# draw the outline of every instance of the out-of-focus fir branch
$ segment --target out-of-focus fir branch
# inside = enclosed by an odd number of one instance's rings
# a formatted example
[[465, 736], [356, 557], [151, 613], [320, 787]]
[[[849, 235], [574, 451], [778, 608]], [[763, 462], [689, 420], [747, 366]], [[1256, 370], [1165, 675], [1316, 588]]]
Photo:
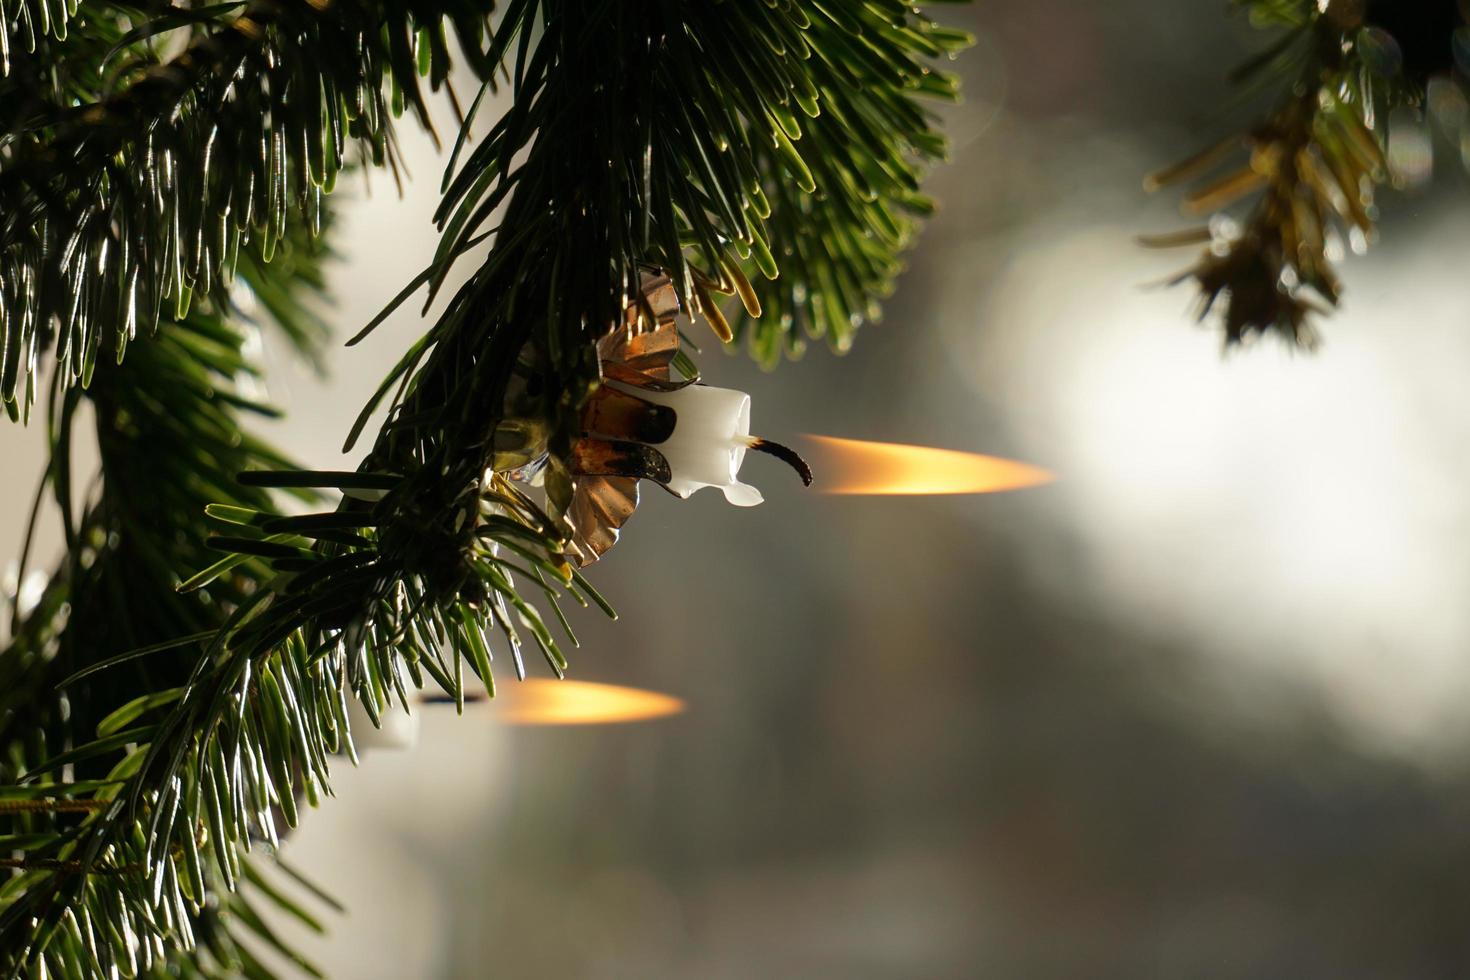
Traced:
[[[1236, 343], [1272, 330], [1294, 344], [1309, 346], [1317, 340], [1312, 317], [1339, 303], [1340, 287], [1333, 261], [1346, 250], [1363, 251], [1375, 236], [1374, 188], [1389, 177], [1383, 149], [1387, 110], [1420, 98], [1424, 79], [1406, 74], [1399, 44], [1377, 22], [1400, 5], [1332, 0], [1240, 0], [1258, 24], [1283, 31], [1281, 38], [1236, 73], [1239, 79], [1279, 79], [1284, 92], [1269, 113], [1248, 131], [1147, 178], [1149, 189], [1196, 180], [1184, 203], [1190, 213], [1212, 217], [1208, 226], [1187, 232], [1147, 237], [1145, 243], [1163, 246], [1205, 242], [1209, 245], [1198, 261], [1178, 278], [1195, 280], [1201, 292], [1201, 317], [1219, 309], [1227, 343]], [[1238, 221], [1227, 216], [1227, 208], [1246, 200], [1254, 202]], [[1447, 67], [1451, 45], [1450, 23], [1439, 39]], [[1426, 3], [1422, 15], [1439, 14]]]

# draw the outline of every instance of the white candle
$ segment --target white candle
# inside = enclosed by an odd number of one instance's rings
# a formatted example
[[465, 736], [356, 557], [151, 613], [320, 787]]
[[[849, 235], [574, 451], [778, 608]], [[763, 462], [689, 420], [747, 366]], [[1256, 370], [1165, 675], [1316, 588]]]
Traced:
[[614, 387], [651, 403], [670, 406], [678, 416], [673, 433], [667, 440], [652, 446], [668, 460], [672, 474], [667, 489], [684, 499], [703, 487], [716, 487], [722, 490], [728, 502], [738, 506], [755, 506], [764, 500], [759, 490], [738, 480], [738, 474], [752, 440], [750, 436], [750, 396], [743, 392], [694, 384], [677, 390], [664, 392], [606, 382]]

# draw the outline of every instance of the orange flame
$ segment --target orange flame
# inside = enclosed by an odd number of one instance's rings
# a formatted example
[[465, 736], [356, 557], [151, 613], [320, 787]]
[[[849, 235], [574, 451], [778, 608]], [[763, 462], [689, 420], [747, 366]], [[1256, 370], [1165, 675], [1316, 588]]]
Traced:
[[824, 493], [854, 495], [906, 495], [990, 493], [1032, 487], [1053, 481], [1054, 473], [1038, 467], [1006, 459], [951, 450], [814, 435], [808, 435], [822, 449], [817, 487]]
[[672, 696], [636, 688], [590, 682], [531, 678], [519, 683], [501, 686], [492, 704], [499, 719], [507, 724], [524, 725], [585, 725], [636, 722], [677, 714], [684, 710], [684, 702]]

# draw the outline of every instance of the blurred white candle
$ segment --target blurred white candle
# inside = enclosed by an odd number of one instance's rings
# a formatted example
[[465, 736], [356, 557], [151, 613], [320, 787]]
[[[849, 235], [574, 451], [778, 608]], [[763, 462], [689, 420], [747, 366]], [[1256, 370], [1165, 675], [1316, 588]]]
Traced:
[[651, 445], [668, 460], [672, 474], [668, 489], [684, 499], [703, 487], [716, 487], [722, 490], [728, 502], [738, 506], [753, 506], [764, 501], [759, 490], [738, 480], [738, 473], [750, 444], [750, 396], [744, 392], [695, 384], [675, 391], [663, 392], [618, 385], [620, 389], [647, 401], [673, 408], [677, 416], [674, 432], [667, 441]]

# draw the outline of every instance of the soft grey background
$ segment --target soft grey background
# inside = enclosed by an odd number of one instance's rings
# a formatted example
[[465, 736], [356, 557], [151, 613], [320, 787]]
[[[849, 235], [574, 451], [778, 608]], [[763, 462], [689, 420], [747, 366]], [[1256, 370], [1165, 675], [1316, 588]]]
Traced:
[[[969, 95], [948, 117], [954, 157], [929, 183], [944, 208], [922, 237], [883, 324], [866, 328], [846, 358], [819, 351], [771, 375], [707, 349], [707, 380], [753, 392], [756, 430], [785, 441], [807, 431], [1011, 455], [1058, 471], [1054, 486], [1012, 495], [946, 498], [843, 498], [802, 491], [782, 467], [756, 458], [744, 470], [768, 501], [749, 512], [706, 492], [685, 504], [654, 492], [593, 577], [623, 614], [615, 625], [584, 614], [573, 676], [648, 687], [686, 698], [690, 711], [674, 720], [611, 728], [507, 729], [485, 714], [429, 711], [417, 750], [371, 753], [289, 843], [289, 854], [352, 907], [311, 950], [337, 977], [1446, 977], [1470, 974], [1470, 797], [1464, 704], [1470, 691], [1470, 479], [1465, 201], [1453, 146], [1442, 145], [1433, 186], [1387, 197], [1382, 243], [1346, 266], [1348, 297], [1319, 355], [1295, 356], [1270, 343], [1222, 357], [1215, 334], [1191, 326], [1189, 290], [1149, 288], [1192, 257], [1137, 249], [1134, 234], [1176, 227], [1175, 197], [1146, 198], [1139, 177], [1215, 138], [1240, 117], [1222, 77], [1259, 38], [1211, 2], [1003, 0], [935, 11], [976, 30], [981, 43], [957, 62]], [[345, 336], [371, 316], [429, 257], [439, 161], [407, 124], [402, 131], [416, 179], [400, 201], [386, 179], [345, 212], [330, 315]], [[336, 354], [326, 383], [285, 368], [271, 385], [292, 416], [272, 434], [304, 460], [329, 468], [355, 411], [422, 324], [404, 314], [362, 346]], [[0, 443], [16, 472], [39, 472], [29, 438], [4, 429]], [[0, 483], [14, 514], [28, 480]], [[18, 518], [0, 536], [13, 554]]]

